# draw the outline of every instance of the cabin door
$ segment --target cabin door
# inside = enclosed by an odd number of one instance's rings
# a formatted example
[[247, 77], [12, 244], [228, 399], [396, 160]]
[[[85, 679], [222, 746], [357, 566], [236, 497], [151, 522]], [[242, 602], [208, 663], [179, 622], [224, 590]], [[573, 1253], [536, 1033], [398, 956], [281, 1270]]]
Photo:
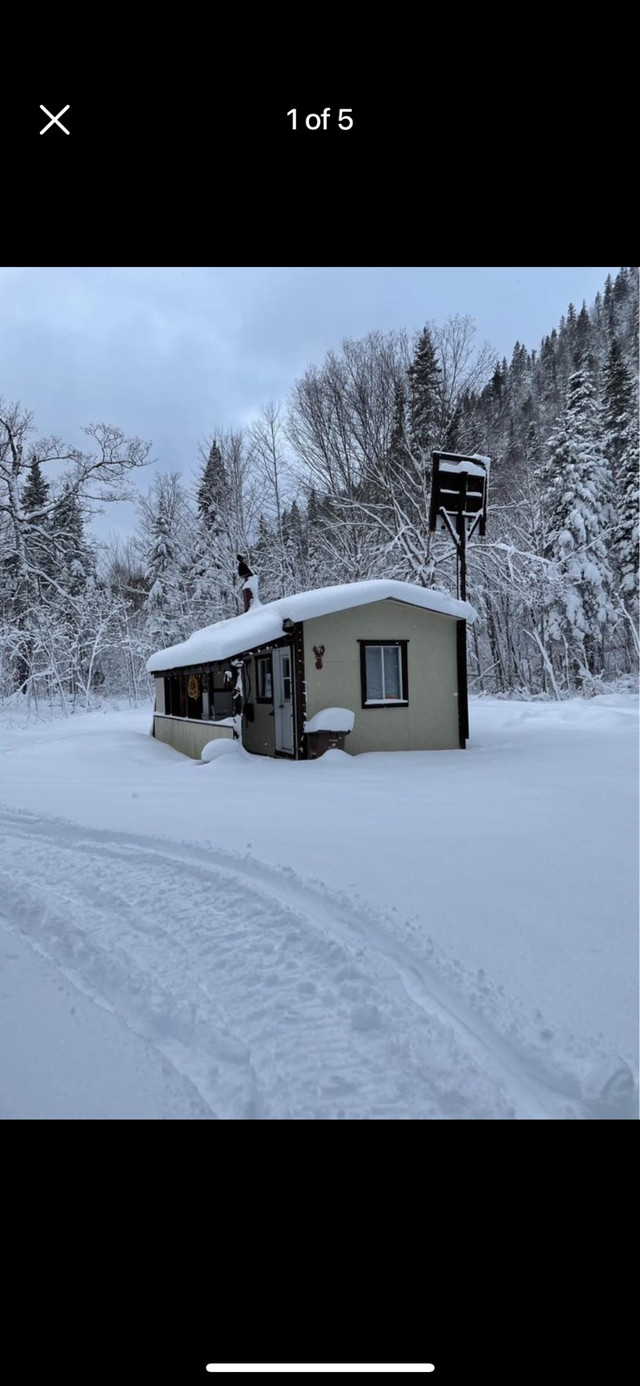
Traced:
[[292, 653], [290, 648], [283, 647], [272, 650], [274, 685], [273, 689], [275, 726], [275, 751], [292, 755], [294, 751], [293, 688]]

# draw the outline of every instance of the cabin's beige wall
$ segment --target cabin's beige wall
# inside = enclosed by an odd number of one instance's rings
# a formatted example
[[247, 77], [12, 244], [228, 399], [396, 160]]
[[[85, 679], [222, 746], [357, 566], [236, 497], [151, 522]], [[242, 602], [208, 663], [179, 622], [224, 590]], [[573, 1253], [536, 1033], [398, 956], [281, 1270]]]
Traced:
[[232, 739], [234, 729], [205, 721], [191, 720], [156, 714], [154, 718], [154, 733], [156, 738], [172, 746], [182, 753], [199, 760], [204, 746], [214, 739]]
[[165, 694], [164, 677], [157, 677], [155, 680], [155, 712], [162, 714], [165, 712]]
[[[352, 754], [368, 751], [459, 748], [456, 635], [456, 619], [392, 600], [387, 600], [304, 621], [304, 654], [307, 691], [307, 719], [328, 706], [351, 708], [355, 714], [354, 731], [346, 737], [345, 749]], [[361, 708], [360, 640], [407, 640], [409, 706]], [[315, 669], [314, 645], [325, 645], [322, 670]]]
[[250, 697], [254, 710], [254, 723], [243, 722], [242, 738], [244, 747], [251, 753], [271, 756], [275, 755], [275, 721], [273, 713], [273, 704], [260, 703], [256, 702], [257, 682], [256, 659], [253, 657], [245, 662], [245, 691], [250, 688]]

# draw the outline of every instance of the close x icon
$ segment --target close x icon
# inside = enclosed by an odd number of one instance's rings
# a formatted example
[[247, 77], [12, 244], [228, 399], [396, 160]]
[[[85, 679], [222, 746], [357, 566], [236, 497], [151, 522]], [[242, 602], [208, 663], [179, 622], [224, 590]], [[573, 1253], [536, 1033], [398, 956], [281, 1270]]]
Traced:
[[61, 131], [67, 136], [70, 134], [69, 128], [61, 122], [61, 117], [70, 110], [70, 105], [67, 104], [55, 114], [45, 106], [41, 104], [39, 109], [47, 117], [47, 121], [40, 130], [40, 136], [54, 129]]

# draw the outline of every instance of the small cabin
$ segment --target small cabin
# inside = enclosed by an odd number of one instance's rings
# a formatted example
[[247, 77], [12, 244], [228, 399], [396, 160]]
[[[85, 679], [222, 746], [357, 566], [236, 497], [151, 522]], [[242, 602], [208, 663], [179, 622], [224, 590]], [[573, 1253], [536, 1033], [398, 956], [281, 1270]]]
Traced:
[[[313, 590], [263, 604], [259, 601], [257, 580], [251, 573], [244, 585], [245, 613], [195, 632], [188, 640], [152, 655], [146, 667], [155, 679], [154, 736], [197, 759], [207, 743], [217, 738], [239, 737], [247, 751], [264, 756], [304, 759], [317, 754], [317, 745], [342, 744], [348, 753], [464, 748], [468, 735], [466, 664], [466, 624], [476, 619], [473, 607], [442, 592], [394, 580], [371, 580]], [[342, 735], [343, 741], [319, 741], [317, 729]]]

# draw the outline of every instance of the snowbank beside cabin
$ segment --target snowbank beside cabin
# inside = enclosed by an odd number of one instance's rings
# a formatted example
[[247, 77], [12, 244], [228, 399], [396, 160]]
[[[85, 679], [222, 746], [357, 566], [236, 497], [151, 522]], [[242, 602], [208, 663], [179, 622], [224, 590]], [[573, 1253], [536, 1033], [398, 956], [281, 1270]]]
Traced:
[[147, 671], [151, 673], [224, 659], [283, 637], [283, 621], [290, 620], [296, 623], [386, 599], [391, 599], [471, 622], [476, 619], [476, 612], [469, 603], [459, 601], [443, 592], [393, 580], [371, 580], [365, 582], [332, 586], [297, 594], [262, 605], [254, 602], [249, 611], [197, 631], [185, 641], [154, 654], [147, 662]]
[[236, 755], [240, 753], [241, 744], [239, 740], [223, 739], [213, 739], [205, 745], [201, 752], [201, 761], [208, 763], [230, 754]]

